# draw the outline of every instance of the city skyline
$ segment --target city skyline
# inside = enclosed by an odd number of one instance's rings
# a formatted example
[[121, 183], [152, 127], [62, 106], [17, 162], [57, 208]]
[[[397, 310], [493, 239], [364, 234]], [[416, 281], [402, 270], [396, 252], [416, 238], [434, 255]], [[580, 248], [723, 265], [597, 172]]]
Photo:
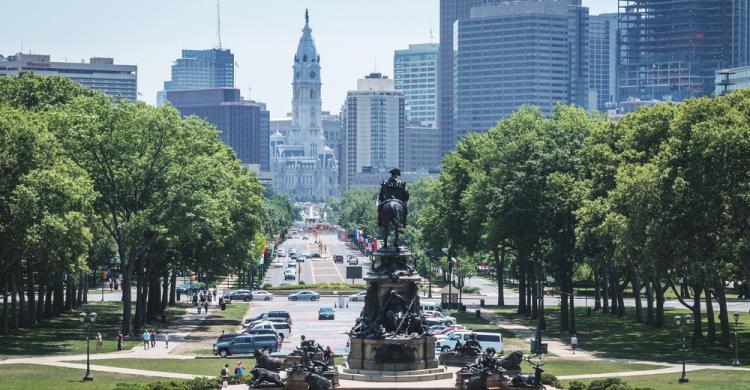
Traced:
[[[325, 81], [322, 91], [323, 111], [338, 112], [352, 86], [361, 75], [376, 70], [393, 78], [393, 51], [418, 43], [429, 43], [432, 30], [432, 43], [438, 43], [439, 17], [439, 0], [422, 0], [410, 2], [382, 1], [377, 8], [369, 7], [365, 1], [335, 0], [323, 2], [282, 0], [267, 3], [221, 0], [222, 29], [222, 47], [232, 50], [236, 57], [236, 87], [241, 90], [243, 97], [267, 102], [272, 117], [284, 117], [291, 109], [289, 54], [296, 46], [300, 31], [299, 21], [308, 7], [322, 61], [326, 65], [322, 76]], [[156, 93], [170, 77], [171, 65], [184, 49], [209, 49], [217, 46], [216, 21], [216, 2], [212, 0], [198, 0], [149, 2], [138, 0], [126, 3], [114, 3], [102, 8], [97, 2], [85, 0], [63, 3], [41, 0], [32, 4], [19, 2], [4, 5], [5, 22], [0, 39], [0, 53], [7, 56], [19, 52], [49, 54], [53, 61], [79, 62], [90, 57], [113, 57], [116, 63], [138, 65], [138, 98], [152, 105], [156, 100]], [[583, 0], [591, 14], [616, 11], [616, 0]], [[27, 15], [34, 15], [35, 23], [28, 23]], [[60, 20], [58, 15], [65, 15], [65, 24]]]

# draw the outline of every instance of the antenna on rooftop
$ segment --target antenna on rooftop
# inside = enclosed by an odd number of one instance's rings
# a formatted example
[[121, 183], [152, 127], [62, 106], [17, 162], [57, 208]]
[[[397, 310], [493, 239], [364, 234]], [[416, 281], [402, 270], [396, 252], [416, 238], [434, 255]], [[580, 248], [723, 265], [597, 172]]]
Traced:
[[217, 0], [217, 5], [216, 3], [217, 11], [217, 33], [218, 45], [218, 49], [222, 49], [221, 34], [221, 26], [220, 5], [220, 0]]
[[432, 25], [430, 25], [429, 36], [429, 43], [432, 44], [433, 42], [433, 37], [434, 39], [433, 34]]

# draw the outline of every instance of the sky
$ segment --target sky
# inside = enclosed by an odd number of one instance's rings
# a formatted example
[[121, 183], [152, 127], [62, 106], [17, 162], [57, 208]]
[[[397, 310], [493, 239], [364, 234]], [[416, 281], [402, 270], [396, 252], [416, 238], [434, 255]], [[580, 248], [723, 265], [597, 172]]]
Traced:
[[[236, 86], [244, 97], [267, 103], [273, 117], [284, 117], [291, 108], [291, 93], [292, 61], [304, 22], [305, 8], [309, 8], [311, 28], [321, 60], [323, 110], [338, 113], [348, 91], [356, 88], [356, 80], [373, 71], [392, 77], [393, 50], [408, 48], [409, 44], [430, 42], [430, 30], [436, 44], [439, 39], [439, 0], [221, 0], [221, 44], [236, 54]], [[125, 1], [103, 0], [4, 0], [0, 8], [0, 54], [9, 55], [20, 52], [51, 55], [51, 60], [76, 62], [93, 57], [113, 57], [118, 64], [134, 64], [138, 66], [138, 89], [144, 101], [153, 105], [157, 92], [170, 77], [170, 67], [182, 49], [207, 49], [217, 46], [216, 0], [131, 0]], [[583, 4], [590, 8], [590, 14], [617, 11], [617, 0], [583, 0]]]

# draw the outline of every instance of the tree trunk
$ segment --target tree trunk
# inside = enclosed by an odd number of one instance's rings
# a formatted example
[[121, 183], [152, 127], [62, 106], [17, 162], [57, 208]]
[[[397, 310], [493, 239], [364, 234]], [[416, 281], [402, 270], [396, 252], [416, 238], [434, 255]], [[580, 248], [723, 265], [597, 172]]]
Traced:
[[46, 293], [44, 309], [44, 313], [43, 317], [46, 319], [52, 318], [53, 314], [52, 304], [54, 285], [54, 279], [48, 278], [46, 291], [44, 292]]
[[709, 286], [707, 286], [704, 291], [707, 317], [707, 340], [711, 342], [716, 341], [716, 329], [714, 315], [711, 293]]
[[603, 286], [602, 287], [602, 311], [605, 313], [609, 312], [609, 281], [608, 268], [606, 264], [601, 268], [603, 269], [602, 282]]
[[170, 278], [169, 305], [173, 307], [176, 303], [176, 274], [172, 271]]
[[504, 258], [505, 246], [501, 245], [499, 249], [494, 247], [492, 252], [495, 260], [496, 278], [497, 283], [498, 295], [497, 305], [501, 307], [505, 306], [504, 299], [504, 283], [503, 278], [504, 262]]
[[19, 308], [19, 313], [18, 318], [19, 322], [19, 326], [23, 326], [28, 325], [24, 322], [26, 322], [27, 316], [25, 312], [27, 305], [25, 301], [23, 280], [22, 275], [20, 269], [16, 271], [16, 279], [18, 284]]
[[594, 311], [600, 311], [602, 307], [601, 302], [601, 287], [600, 289], [601, 278], [598, 271], [597, 271], [595, 267], [594, 276], [595, 295], [594, 300]]
[[530, 297], [529, 297], [531, 305], [530, 304], [531, 309], [530, 316], [531, 314], [531, 319], [536, 320], [538, 317], [538, 303], [539, 291], [537, 280], [535, 273], [537, 273], [532, 269], [536, 267], [529, 266], [529, 273], [528, 277], [530, 290]]
[[647, 305], [646, 314], [646, 319], [645, 323], [648, 325], [655, 325], [654, 300], [654, 296], [653, 281], [647, 281], [645, 285], [646, 293], [646, 301]]
[[624, 294], [624, 290], [627, 285], [628, 284], [626, 284], [622, 286], [618, 286], [617, 291], [618, 289], [617, 295], [618, 299], [617, 316], [621, 318], [625, 316]]
[[74, 307], [77, 308], [81, 306], [83, 301], [84, 283], [84, 276], [82, 271], [79, 275], [78, 280], [78, 288], [75, 301], [74, 302]]
[[574, 334], [577, 332], [576, 329], [575, 303], [574, 302], [575, 297], [572, 293], [569, 297], [570, 305], [569, 330], [570, 333]]
[[9, 277], [10, 283], [11, 305], [11, 316], [10, 329], [17, 329], [18, 327], [17, 305], [16, 300], [16, 296], [17, 284], [15, 278], [15, 274], [11, 274]]
[[64, 313], [64, 289], [60, 274], [59, 273], [55, 275], [54, 290], [53, 315], [58, 315]]
[[126, 255], [124, 249], [119, 250], [121, 261], [125, 263], [121, 266], [123, 275], [121, 289], [123, 298], [122, 333], [127, 336], [133, 336], [133, 330], [131, 325], [132, 317], [132, 304], [131, 281], [131, 277], [133, 270], [133, 265]]
[[135, 271], [137, 280], [136, 285], [136, 297], [135, 310], [134, 327], [137, 334], [142, 330], [145, 323], [145, 310], [144, 305], [146, 300], [144, 295], [148, 291], [145, 279], [142, 260], [140, 258], [136, 260], [136, 269]]
[[[89, 276], [84, 273], [82, 273], [82, 288], [83, 292], [82, 299], [82, 304], [86, 304], [88, 303], [89, 283]], [[102, 283], [102, 288], [103, 290], [104, 286]]]
[[26, 321], [26, 326], [31, 327], [37, 327], [37, 321], [35, 301], [34, 277], [34, 273], [33, 266], [31, 262], [27, 262], [26, 289], [27, 287]]
[[517, 314], [527, 314], [526, 297], [526, 259], [524, 254], [519, 251], [519, 258], [517, 262], [518, 284], [518, 305]]
[[701, 304], [702, 286], [696, 283], [693, 287], [693, 304], [692, 308], [693, 322], [693, 327], [692, 346], [694, 347], [697, 341], [703, 337], [702, 333], [701, 310]]
[[44, 282], [40, 280], [38, 291], [38, 299], [36, 309], [36, 317], [37, 321], [41, 321], [44, 317], [44, 311], [46, 292], [47, 288]]
[[721, 332], [720, 341], [721, 346], [725, 347], [729, 347], [730, 337], [730, 326], [728, 312], [727, 308], [726, 293], [724, 286], [724, 282], [720, 281], [716, 289], [716, 298], [719, 305], [719, 316]]
[[657, 329], [663, 328], [665, 326], [664, 311], [664, 307], [665, 299], [664, 294], [667, 289], [661, 286], [661, 282], [657, 280], [654, 288], [656, 295], [656, 307], [655, 320], [654, 324]]
[[168, 304], [169, 295], [170, 289], [170, 281], [169, 274], [166, 272], [163, 276], [162, 287], [163, 287], [160, 307], [159, 314], [163, 314]]
[[3, 299], [3, 303], [2, 318], [0, 318], [0, 334], [6, 335], [8, 331], [8, 296], [10, 292], [8, 288], [8, 280], [7, 276], [2, 278], [3, 287], [2, 289]]
[[560, 270], [557, 274], [558, 281], [558, 285], [560, 289], [560, 331], [569, 331], [570, 321], [569, 315], [570, 313], [569, 302], [569, 298], [572, 292], [571, 290], [571, 286], [568, 282], [569, 277], [565, 273], [567, 272], [564, 270]]
[[631, 284], [632, 286], [635, 305], [636, 315], [636, 323], [643, 323], [642, 303], [641, 298], [641, 287], [636, 267], [632, 260], [629, 261], [629, 266], [631, 274]]
[[618, 308], [618, 296], [619, 284], [617, 280], [612, 276], [610, 276], [611, 279], [609, 283], [611, 290], [611, 303], [610, 310], [611, 314], [617, 314], [619, 309]]

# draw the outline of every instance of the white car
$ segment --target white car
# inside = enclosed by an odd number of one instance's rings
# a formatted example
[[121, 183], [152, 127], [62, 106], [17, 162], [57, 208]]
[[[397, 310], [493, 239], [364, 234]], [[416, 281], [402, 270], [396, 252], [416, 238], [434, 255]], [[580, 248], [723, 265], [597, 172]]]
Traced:
[[255, 300], [261, 300], [268, 301], [273, 299], [274, 295], [273, 294], [263, 290], [257, 290], [252, 292], [252, 299]]
[[281, 248], [283, 249], [279, 249], [277, 253], [277, 257], [282, 257], [280, 258], [286, 257], [286, 253], [285, 249]]
[[293, 259], [290, 259], [287, 264], [289, 268], [290, 267], [291, 269], [291, 267], [295, 267], [297, 263], [297, 261]]
[[366, 297], [367, 293], [366, 291], [362, 291], [355, 294], [350, 295], [348, 299], [350, 300], [348, 301], [364, 301]]
[[274, 261], [273, 260], [272, 267], [275, 268], [279, 268], [283, 267], [284, 263], [282, 260], [278, 259]]
[[292, 255], [297, 253], [296, 249], [295, 248], [292, 248], [289, 250], [289, 254]]
[[451, 316], [448, 316], [438, 311], [426, 310], [427, 311], [422, 311], [422, 312], [425, 317], [432, 318], [439, 320], [446, 325], [452, 325], [456, 323], [456, 318]]
[[291, 334], [291, 329], [288, 323], [284, 322], [275, 322], [266, 321], [262, 322], [259, 322], [246, 329], [252, 330], [267, 329], [272, 329], [276, 331], [281, 337], [282, 335], [282, 340], [287, 338]]
[[296, 272], [293, 268], [289, 268], [284, 271], [284, 278], [285, 280], [292, 279], [292, 280], [296, 279]]
[[497, 353], [502, 353], [503, 349], [503, 344], [502, 335], [498, 333], [494, 333], [463, 331], [455, 331], [447, 337], [438, 340], [435, 346], [436, 350], [443, 352], [447, 352], [455, 347], [459, 340], [464, 345], [472, 334], [476, 335], [478, 341], [483, 351], [490, 347], [494, 348]]

